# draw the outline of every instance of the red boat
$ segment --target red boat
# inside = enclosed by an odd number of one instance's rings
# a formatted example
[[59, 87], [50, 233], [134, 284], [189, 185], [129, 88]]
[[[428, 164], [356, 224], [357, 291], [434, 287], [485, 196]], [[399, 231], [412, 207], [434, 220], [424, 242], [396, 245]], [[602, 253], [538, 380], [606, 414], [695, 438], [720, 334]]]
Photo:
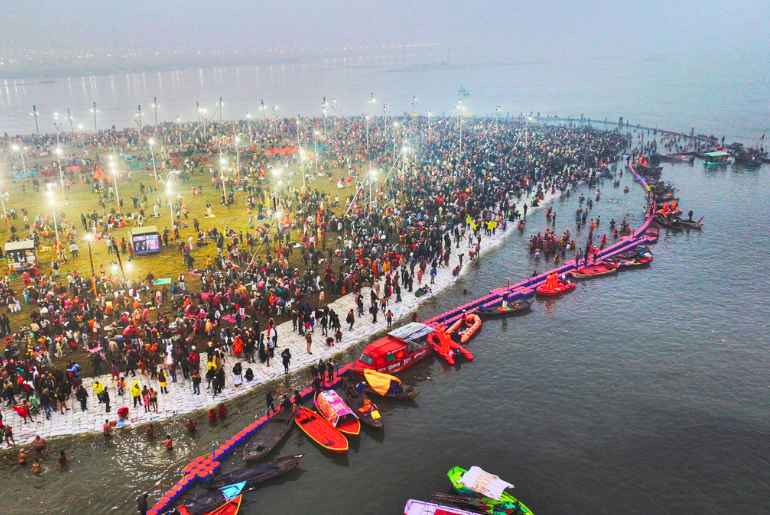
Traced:
[[242, 495], [238, 495], [238, 496], [225, 502], [225, 503], [216, 509], [212, 511], [206, 513], [206, 515], [236, 515], [239, 513], [242, 501]]
[[295, 422], [304, 433], [319, 446], [328, 451], [338, 453], [343, 453], [348, 451], [349, 445], [347, 438], [322, 416], [314, 411], [303, 406], [299, 406], [295, 415]]
[[450, 365], [456, 364], [456, 354], [461, 354], [467, 361], [473, 361], [474, 357], [472, 353], [461, 345], [453, 340], [448, 333], [441, 329], [438, 329], [427, 337], [429, 344], [436, 354], [443, 359]]
[[613, 274], [618, 272], [621, 267], [617, 264], [606, 262], [599, 263], [577, 268], [570, 272], [570, 276], [576, 279], [589, 279]]
[[570, 292], [576, 288], [576, 284], [573, 282], [559, 280], [556, 274], [551, 274], [547, 277], [546, 281], [535, 289], [537, 295], [543, 297], [555, 297]]
[[352, 369], [360, 373], [367, 368], [390, 373], [399, 372], [413, 365], [431, 354], [432, 349], [426, 338], [436, 331], [434, 327], [418, 322], [411, 322], [392, 331], [385, 336], [368, 345], [363, 351], [359, 359], [354, 362]]

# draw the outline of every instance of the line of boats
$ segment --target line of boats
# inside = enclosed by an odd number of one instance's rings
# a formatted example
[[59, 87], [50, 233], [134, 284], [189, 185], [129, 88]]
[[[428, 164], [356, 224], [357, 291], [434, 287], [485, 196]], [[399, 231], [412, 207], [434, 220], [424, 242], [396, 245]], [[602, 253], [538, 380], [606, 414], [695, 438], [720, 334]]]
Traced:
[[[206, 493], [185, 501], [183, 506], [177, 506], [178, 512], [184, 514], [236, 515], [242, 503], [244, 493], [300, 467], [303, 455], [285, 456], [266, 461], [296, 427], [321, 449], [332, 454], [345, 453], [349, 450], [349, 439], [359, 437], [363, 425], [375, 431], [383, 429], [384, 420], [380, 409], [374, 401], [375, 397], [406, 401], [414, 400], [418, 392], [395, 375], [433, 354], [453, 365], [460, 359], [473, 361], [473, 355], [467, 346], [480, 331], [484, 320], [530, 313], [534, 296], [546, 298], [556, 297], [575, 290], [577, 281], [608, 276], [624, 270], [649, 266], [654, 259], [649, 247], [641, 245], [601, 260], [580, 266], [563, 275], [550, 274], [543, 283], [525, 293], [524, 297], [505, 301], [501, 305], [472, 310], [461, 315], [449, 326], [412, 322], [395, 329], [366, 346], [357, 360], [341, 374], [341, 378], [314, 392], [312, 406], [298, 405], [290, 412], [281, 407], [245, 445], [242, 453], [243, 467], [215, 476], [208, 484]], [[405, 507], [405, 515], [486, 513], [499, 514], [532, 514], [531, 510], [511, 494], [512, 485], [477, 467], [453, 467], [447, 474], [453, 493], [436, 493], [431, 502], [409, 500]], [[651, 189], [655, 198], [670, 202], [674, 190], [672, 186], [657, 181]]]

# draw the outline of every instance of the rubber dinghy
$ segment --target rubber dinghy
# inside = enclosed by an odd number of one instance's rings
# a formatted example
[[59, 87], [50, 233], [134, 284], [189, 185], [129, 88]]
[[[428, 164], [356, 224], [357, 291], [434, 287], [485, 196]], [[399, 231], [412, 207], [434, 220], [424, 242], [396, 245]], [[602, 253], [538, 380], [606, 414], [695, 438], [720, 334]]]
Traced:
[[460, 355], [468, 361], [473, 361], [474, 357], [470, 351], [452, 339], [450, 335], [441, 328], [437, 328], [435, 332], [429, 335], [427, 340], [434, 352], [450, 365], [456, 364], [456, 356]]
[[301, 405], [297, 410], [295, 416], [295, 422], [302, 431], [313, 441], [318, 445], [329, 452], [340, 453], [346, 453], [349, 449], [349, 443], [346, 437], [324, 418], [319, 414], [312, 410]]
[[560, 280], [555, 273], [550, 273], [545, 282], [536, 288], [536, 294], [541, 297], [556, 297], [572, 291], [576, 288], [576, 283], [564, 280]]
[[482, 321], [480, 316], [474, 313], [469, 313], [462, 316], [449, 327], [446, 331], [447, 334], [451, 335], [455, 333], [459, 335], [460, 343], [466, 344], [478, 333], [482, 326]]
[[528, 507], [509, 492], [513, 485], [502, 480], [497, 476], [488, 473], [479, 467], [474, 466], [467, 470], [458, 466], [454, 466], [448, 471], [447, 476], [455, 492], [464, 495], [474, 498], [480, 498], [484, 504], [499, 511], [510, 510], [514, 513], [520, 513], [526, 515], [534, 515]]
[[609, 262], [601, 262], [577, 268], [569, 273], [572, 278], [577, 279], [591, 279], [614, 274], [620, 270], [620, 265]]

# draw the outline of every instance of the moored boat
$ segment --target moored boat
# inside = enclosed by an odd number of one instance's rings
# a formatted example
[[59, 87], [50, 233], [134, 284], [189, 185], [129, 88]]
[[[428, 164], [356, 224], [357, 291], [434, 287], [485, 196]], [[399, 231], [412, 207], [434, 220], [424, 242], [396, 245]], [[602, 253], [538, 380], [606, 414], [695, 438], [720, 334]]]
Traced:
[[370, 369], [363, 370], [364, 378], [370, 390], [380, 396], [400, 400], [413, 400], [417, 395], [417, 390], [413, 387], [409, 385], [404, 385], [398, 377]]
[[353, 365], [352, 369], [360, 373], [367, 369], [388, 372], [399, 372], [413, 365], [431, 354], [431, 349], [426, 337], [434, 332], [436, 328], [417, 322], [412, 322], [391, 331], [385, 336], [366, 346], [359, 358]]
[[384, 427], [384, 423], [381, 412], [378, 407], [369, 397], [362, 387], [360, 392], [349, 382], [345, 381], [343, 385], [338, 387], [338, 392], [357, 415], [362, 424], [375, 429], [379, 429]]
[[576, 283], [564, 280], [560, 280], [555, 273], [553, 273], [548, 275], [547, 279], [539, 286], [535, 290], [537, 295], [541, 297], [556, 297], [572, 291], [576, 288]]
[[448, 471], [447, 476], [455, 492], [472, 497], [478, 497], [491, 508], [499, 510], [515, 510], [512, 512], [528, 515], [534, 514], [527, 506], [513, 495], [510, 491], [513, 487], [512, 483], [505, 482], [497, 476], [488, 473], [479, 467], [474, 466], [467, 470], [459, 466], [454, 466]]
[[322, 416], [314, 411], [303, 406], [298, 406], [294, 420], [300, 429], [313, 441], [318, 445], [329, 452], [340, 453], [348, 452], [349, 447], [349, 443], [346, 437]]
[[621, 271], [622, 270], [634, 268], [640, 268], [648, 266], [652, 263], [653, 259], [652, 255], [648, 256], [641, 255], [643, 256], [634, 256], [630, 257], [616, 256], [610, 258], [610, 261], [620, 266]]
[[239, 513], [243, 497], [243, 493], [234, 498], [227, 501], [223, 504], [214, 510], [207, 512], [206, 511], [206, 515], [236, 515]]
[[361, 423], [357, 416], [342, 398], [335, 390], [324, 390], [317, 393], [314, 399], [315, 406], [318, 412], [333, 426], [339, 431], [345, 435], [352, 436], [359, 436], [361, 428]]
[[483, 318], [493, 318], [518, 315], [522, 315], [531, 312], [531, 302], [526, 300], [515, 300], [504, 305], [502, 304], [496, 307], [479, 309], [476, 313]]
[[269, 480], [282, 476], [295, 469], [301, 464], [303, 455], [296, 455], [281, 457], [269, 462], [254, 464], [225, 473], [216, 476], [210, 485], [214, 487], [222, 487], [228, 484], [240, 482], [244, 482], [250, 487], [263, 483]]
[[591, 279], [614, 274], [619, 271], [619, 265], [609, 262], [601, 262], [577, 268], [570, 272], [569, 273], [572, 278], [577, 279]]
[[422, 501], [411, 499], [409, 499], [404, 508], [404, 515], [473, 515], [477, 513], [458, 508]]
[[[428, 336], [428, 341], [435, 353], [449, 364], [454, 365], [458, 355], [469, 361], [473, 361], [474, 357], [472, 353], [455, 340], [452, 335], [449, 334], [441, 328], [437, 328], [435, 332]], [[454, 336], [459, 339], [461, 336]]]
[[243, 457], [246, 462], [256, 462], [261, 460], [273, 451], [286, 437], [294, 427], [292, 414], [281, 412], [268, 419], [262, 427], [246, 445], [243, 451]]
[[478, 332], [482, 326], [482, 321], [480, 316], [474, 313], [469, 313], [463, 315], [446, 330], [446, 333], [451, 336], [456, 334], [459, 338], [460, 343], [465, 344], [469, 342]]

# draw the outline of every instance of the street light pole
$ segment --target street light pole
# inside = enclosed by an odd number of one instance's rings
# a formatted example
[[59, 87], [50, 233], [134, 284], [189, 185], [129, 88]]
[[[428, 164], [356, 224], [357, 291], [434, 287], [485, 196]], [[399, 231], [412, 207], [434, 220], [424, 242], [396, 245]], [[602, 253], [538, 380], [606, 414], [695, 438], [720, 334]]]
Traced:
[[154, 147], [156, 142], [153, 138], [149, 138], [148, 143], [151, 153], [151, 158], [156, 186], [160, 183], [159, 182], [157, 171], [156, 162], [154, 154]]
[[93, 294], [96, 296], [97, 292], [96, 287], [96, 280], [95, 269], [92, 251], [92, 247], [93, 235], [91, 232], [87, 232], [84, 238], [86, 240], [88, 248], [90, 265], [91, 271], [91, 278]]
[[61, 147], [57, 146], [55, 149], [55, 153], [58, 167], [60, 182], [60, 187], [63, 192], [64, 190], [64, 179], [63, 172], [61, 164], [61, 158], [63, 151]]
[[53, 191], [50, 187], [51, 185], [50, 183], [47, 191], [47, 195], [51, 206], [55, 233], [56, 249], [56, 253], [57, 259], [60, 248], [60, 242], [58, 229], [58, 225], [56, 215], [56, 205]]
[[93, 125], [94, 131], [96, 134], [97, 130], [97, 105], [95, 101], [93, 101], [91, 110], [93, 117]]
[[118, 185], [117, 178], [118, 172], [115, 163], [112, 161], [110, 165], [111, 169], [111, 173], [112, 173], [115, 192], [115, 200], [116, 204], [117, 212], [120, 212], [121, 208], [120, 207], [120, 201]]

